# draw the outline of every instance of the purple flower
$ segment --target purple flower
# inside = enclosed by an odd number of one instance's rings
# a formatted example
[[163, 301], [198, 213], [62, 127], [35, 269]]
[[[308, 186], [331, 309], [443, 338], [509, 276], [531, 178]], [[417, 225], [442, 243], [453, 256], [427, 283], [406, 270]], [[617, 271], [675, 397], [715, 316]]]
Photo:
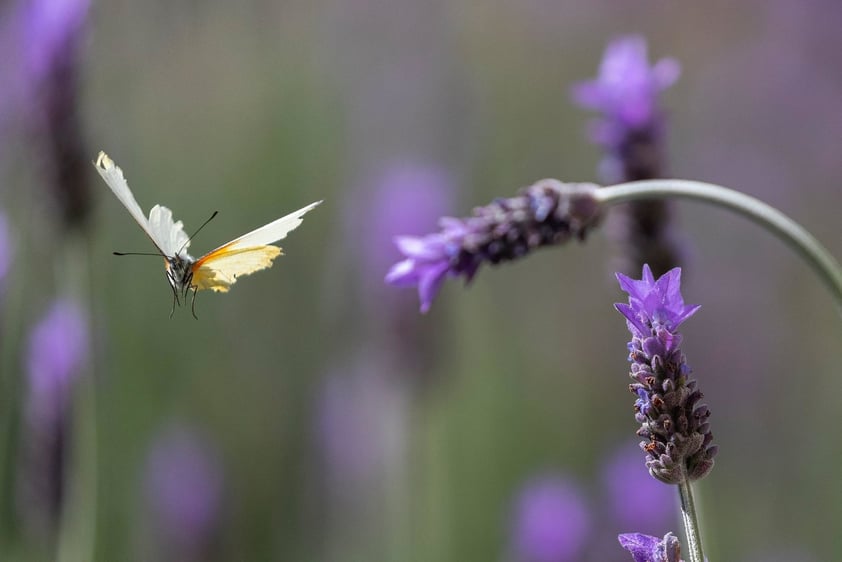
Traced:
[[375, 182], [376, 186], [374, 193], [363, 202], [364, 208], [356, 208], [349, 227], [350, 232], [363, 232], [363, 256], [366, 261], [365, 270], [376, 272], [380, 277], [400, 255], [391, 240], [399, 234], [420, 235], [435, 225], [436, 219], [444, 214], [450, 206], [451, 195], [454, 189], [450, 178], [444, 170], [438, 167], [404, 163], [398, 163], [385, 168]]
[[658, 94], [672, 85], [680, 76], [680, 65], [673, 59], [662, 59], [653, 66], [649, 65], [645, 40], [637, 35], [618, 39], [609, 44], [604, 55], [599, 74], [596, 79], [579, 83], [572, 90], [574, 100], [582, 107], [598, 111], [603, 114], [603, 119], [597, 122], [592, 132], [593, 142], [608, 147], [618, 147], [631, 132], [652, 129], [661, 119], [658, 103]]
[[464, 276], [466, 283], [471, 281], [483, 263], [495, 264], [520, 258], [539, 247], [563, 243], [572, 238], [583, 240], [588, 230], [598, 222], [600, 209], [594, 194], [596, 186], [592, 184], [564, 184], [555, 180], [542, 180], [522, 190], [519, 195], [508, 199], [497, 199], [488, 206], [475, 208], [472, 217], [461, 219], [446, 217], [440, 219], [440, 232], [420, 237], [412, 236], [396, 237], [396, 244], [406, 259], [394, 265], [386, 276], [386, 282], [398, 286], [417, 286], [423, 312], [427, 312], [442, 283], [447, 276]]
[[27, 67], [26, 69], [32, 80], [36, 81], [41, 79], [51, 72], [58, 59], [68, 56], [68, 51], [76, 49], [86, 20], [90, 5], [90, 0], [31, 0], [25, 4], [23, 15], [24, 62]]
[[668, 533], [661, 539], [651, 536], [639, 533], [619, 534], [618, 539], [623, 548], [629, 551], [632, 555], [635, 562], [681, 562], [680, 555], [680, 544], [678, 539], [672, 533]]
[[[606, 49], [598, 78], [573, 86], [573, 98], [582, 107], [599, 111], [602, 116], [591, 124], [590, 138], [604, 149], [605, 155], [600, 165], [600, 179], [607, 184], [663, 177], [665, 173], [664, 115], [659, 106], [659, 94], [676, 81], [680, 73], [680, 67], [674, 59], [663, 59], [650, 68], [645, 40], [637, 35], [614, 40]], [[671, 229], [671, 205], [663, 200], [631, 202], [610, 213], [606, 230], [609, 238], [618, 246], [619, 270], [636, 271], [645, 263], [650, 263], [658, 275], [679, 264], [682, 250]]]
[[[656, 281], [648, 265], [643, 265], [643, 279], [634, 280], [622, 274], [617, 274], [617, 278], [623, 291], [629, 294], [629, 304], [617, 303], [615, 308], [627, 318], [629, 330], [637, 337], [646, 337], [654, 329], [661, 327], [670, 332], [675, 332], [678, 326], [698, 310], [701, 305], [685, 305], [680, 290], [681, 268], [675, 268], [663, 275]], [[681, 337], [675, 336], [674, 343], [677, 347]]]
[[717, 447], [709, 445], [713, 438], [707, 421], [710, 415], [707, 405], [697, 405], [702, 396], [680, 349], [681, 337], [676, 331], [679, 325], [699, 309], [699, 305], [685, 305], [680, 290], [680, 268], [674, 268], [655, 281], [649, 266], [644, 266], [642, 280], [633, 280], [622, 274], [616, 274], [621, 287], [629, 296], [629, 304], [618, 303], [614, 306], [625, 318], [633, 338], [628, 344], [632, 383], [629, 388], [637, 397], [635, 404], [635, 419], [642, 425], [636, 434], [646, 439], [640, 446], [647, 454], [646, 465], [651, 475], [661, 481], [670, 484], [701, 478], [712, 469]]
[[518, 562], [564, 562], [580, 559], [591, 529], [590, 514], [586, 503], [576, 486], [566, 479], [556, 476], [543, 476], [528, 482], [520, 492], [515, 509], [513, 532], [513, 558]]
[[155, 535], [161, 539], [161, 544], [174, 559], [186, 560], [201, 559], [203, 552], [210, 548], [220, 515], [223, 478], [219, 460], [210, 445], [194, 432], [182, 427], [171, 427], [157, 439], [151, 450], [147, 461], [145, 486], [147, 499], [156, 529]]
[[47, 159], [44, 169], [51, 175], [47, 184], [52, 190], [66, 226], [81, 226], [90, 211], [90, 190], [88, 176], [90, 150], [86, 149], [82, 127], [79, 72], [84, 29], [90, 6], [90, 0], [32, 0], [22, 6], [21, 16], [22, 68], [19, 72], [23, 83], [24, 103], [30, 104], [32, 126], [43, 146], [38, 149]]
[[27, 405], [27, 410], [31, 421], [39, 425], [50, 426], [64, 419], [71, 397], [72, 385], [83, 369], [87, 360], [89, 347], [87, 320], [79, 305], [73, 301], [60, 299], [55, 302], [43, 320], [35, 327], [29, 341], [28, 366], [29, 395]]
[[80, 377], [88, 360], [89, 346], [87, 320], [80, 307], [71, 300], [57, 300], [42, 320], [37, 324], [29, 338], [27, 368], [28, 390], [24, 406], [25, 432], [22, 442], [20, 477], [18, 482], [19, 504], [23, 517], [30, 529], [47, 538], [53, 533], [64, 503], [66, 470], [66, 452], [71, 429], [71, 402], [74, 382]]
[[603, 488], [607, 491], [607, 502], [611, 509], [612, 520], [615, 524], [614, 529], [624, 529], [633, 528], [648, 532], [665, 528], [673, 522], [675, 514], [675, 504], [674, 491], [650, 477], [645, 468], [640, 465], [639, 458], [640, 451], [636, 443], [629, 443], [615, 450], [604, 464], [602, 475]]

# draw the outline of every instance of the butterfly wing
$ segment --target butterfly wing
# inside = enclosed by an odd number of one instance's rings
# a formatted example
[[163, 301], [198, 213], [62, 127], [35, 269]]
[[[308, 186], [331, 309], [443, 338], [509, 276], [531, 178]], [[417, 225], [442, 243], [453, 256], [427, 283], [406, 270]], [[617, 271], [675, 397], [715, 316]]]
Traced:
[[156, 205], [151, 209], [149, 219], [145, 217], [143, 212], [133, 195], [121, 170], [106, 153], [101, 150], [94, 165], [98, 172], [109, 187], [164, 257], [171, 257], [178, 253], [183, 252], [189, 243], [181, 221], [173, 222], [172, 213], [167, 207]]
[[318, 201], [242, 236], [212, 251], [198, 259], [193, 265], [193, 284], [200, 290], [208, 289], [219, 292], [227, 292], [239, 276], [246, 275], [270, 267], [277, 256], [282, 255], [281, 248], [270, 244], [282, 239], [301, 224], [303, 215], [322, 202]]
[[231, 250], [272, 244], [285, 238], [289, 232], [298, 227], [303, 221], [303, 215], [319, 205], [323, 201], [317, 201], [305, 207], [241, 236], [225, 245]]

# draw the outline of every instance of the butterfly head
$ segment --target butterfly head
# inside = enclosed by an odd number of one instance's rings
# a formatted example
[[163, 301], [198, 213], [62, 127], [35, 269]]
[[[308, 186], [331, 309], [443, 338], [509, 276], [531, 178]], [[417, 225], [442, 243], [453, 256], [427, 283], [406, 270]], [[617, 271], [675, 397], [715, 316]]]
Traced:
[[192, 286], [193, 276], [193, 271], [192, 267], [194, 260], [187, 255], [177, 255], [166, 258], [166, 276], [173, 290], [176, 295], [181, 295], [185, 297]]

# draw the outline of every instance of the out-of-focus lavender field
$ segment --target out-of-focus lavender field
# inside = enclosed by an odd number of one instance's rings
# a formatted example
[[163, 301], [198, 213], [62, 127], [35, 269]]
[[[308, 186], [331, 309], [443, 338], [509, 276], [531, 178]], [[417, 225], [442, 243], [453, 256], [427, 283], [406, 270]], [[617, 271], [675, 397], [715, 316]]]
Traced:
[[[802, 223], [837, 256], [842, 255], [842, 4], [830, 0], [711, 2], [313, 0], [180, 3], [70, 0], [16, 0], [0, 5], [0, 561], [461, 561], [547, 562], [631, 560], [615, 538], [620, 532], [681, 533], [676, 494], [647, 475], [628, 388], [628, 331], [612, 304], [625, 300], [614, 279], [615, 249], [597, 229], [585, 243], [540, 250], [520, 261], [482, 269], [468, 288], [447, 280], [427, 315], [419, 314], [417, 291], [385, 285], [383, 276], [400, 257], [393, 236], [434, 232], [440, 216], [460, 216], [544, 177], [597, 182], [602, 154], [586, 135], [593, 115], [571, 101], [571, 86], [596, 76], [607, 43], [634, 33], [646, 39], [651, 62], [670, 56], [682, 65], [679, 81], [662, 95], [668, 175], [722, 184], [760, 198]], [[695, 203], [674, 204], [685, 300], [703, 307], [682, 329], [682, 346], [712, 412], [710, 422], [719, 450], [715, 468], [696, 488], [708, 560], [809, 562], [842, 559], [842, 381], [842, 325], [829, 292], [785, 244], [732, 213]], [[187, 306], [169, 316], [172, 295], [158, 258], [113, 256], [112, 251], [153, 251], [146, 237], [88, 163], [104, 149], [123, 170], [143, 210], [164, 203], [191, 233], [216, 209], [220, 213], [191, 243], [194, 256], [311, 202], [325, 199], [283, 243], [284, 255], [268, 270], [240, 280], [228, 294], [198, 293], [195, 321]]]

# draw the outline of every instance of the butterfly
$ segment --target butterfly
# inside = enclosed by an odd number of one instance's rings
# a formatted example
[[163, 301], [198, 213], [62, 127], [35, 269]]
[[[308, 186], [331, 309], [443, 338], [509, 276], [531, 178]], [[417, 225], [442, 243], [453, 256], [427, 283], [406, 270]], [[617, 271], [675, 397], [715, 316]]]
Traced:
[[[102, 150], [93, 164], [102, 178], [150, 239], [165, 262], [165, 274], [173, 292], [172, 316], [176, 306], [186, 302], [189, 292], [193, 291], [191, 310], [195, 319], [195, 302], [197, 291], [210, 290], [217, 292], [227, 292], [240, 276], [246, 275], [271, 267], [274, 259], [282, 254], [281, 248], [272, 244], [284, 238], [302, 223], [304, 215], [323, 201], [315, 202], [239, 237], [196, 259], [186, 253], [192, 239], [184, 231], [182, 221], [174, 221], [171, 210], [161, 205], [155, 205], [150, 211], [148, 220], [133, 195], [121, 170]], [[215, 217], [215, 212], [202, 226]], [[115, 252], [118, 256], [126, 254]]]

